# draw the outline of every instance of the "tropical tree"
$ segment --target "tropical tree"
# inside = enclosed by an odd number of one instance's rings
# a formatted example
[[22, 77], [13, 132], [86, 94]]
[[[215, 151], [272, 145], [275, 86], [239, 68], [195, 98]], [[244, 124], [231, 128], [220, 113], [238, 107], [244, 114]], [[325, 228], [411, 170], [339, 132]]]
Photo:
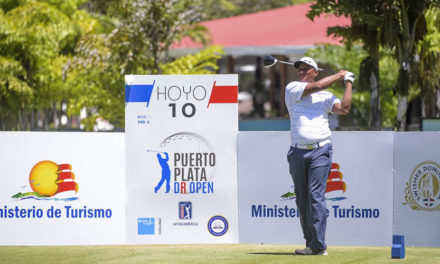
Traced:
[[213, 45], [204, 49], [200, 53], [191, 54], [181, 57], [171, 62], [166, 63], [159, 66], [161, 70], [162, 74], [211, 74], [216, 72], [219, 68], [217, 61], [220, 59], [223, 52], [222, 47]]
[[[265, 10], [283, 7], [303, 3], [312, 2], [315, 0], [199, 0], [195, 1], [191, 1], [197, 6], [200, 7], [201, 13], [200, 13], [202, 20], [209, 20], [257, 12]], [[89, 0], [87, 3], [87, 7], [90, 11], [113, 16], [117, 16], [126, 10], [132, 0]]]
[[8, 128], [13, 128], [18, 129], [15, 125], [17, 120], [19, 120], [21, 116], [20, 112], [22, 111], [26, 104], [29, 104], [33, 96], [33, 90], [26, 81], [27, 79], [27, 75], [24, 67], [16, 58], [7, 56], [6, 51], [8, 48], [5, 42], [5, 38], [7, 38], [7, 32], [11, 32], [13, 26], [11, 20], [5, 17], [4, 11], [0, 9], [0, 29], [0, 110], [0, 121], [1, 129], [4, 130]]
[[423, 40], [427, 33], [425, 14], [429, 8], [440, 5], [440, 1], [436, 0], [421, 0], [417, 1], [407, 0], [394, 0], [384, 7], [387, 26], [383, 28], [384, 32], [384, 45], [395, 50], [397, 59], [399, 66], [399, 75], [397, 81], [396, 90], [399, 102], [397, 109], [397, 114], [395, 126], [396, 130], [406, 130], [406, 116], [408, 105], [408, 98], [411, 81], [410, 77], [415, 71], [413, 66], [416, 61], [416, 48], [419, 41]]
[[[221, 51], [218, 47], [208, 49], [199, 54], [185, 57], [173, 62], [168, 55], [168, 50], [173, 43], [186, 36], [206, 44], [205, 29], [198, 24], [201, 12], [193, 0], [135, 0], [125, 2], [124, 12], [118, 15], [118, 20], [110, 34], [93, 34], [85, 35], [76, 50], [75, 58], [69, 62], [65, 70], [66, 82], [71, 89], [73, 99], [69, 101], [69, 114], [77, 113], [84, 108], [88, 109], [88, 116], [83, 122], [87, 129], [92, 130], [97, 118], [104, 118], [121, 129], [124, 125], [124, 74], [143, 74], [176, 73], [184, 72], [190, 73], [211, 72], [217, 70], [213, 65]], [[188, 68], [184, 70], [182, 64]]]
[[265, 10], [283, 7], [298, 4], [309, 2], [313, 2], [315, 0], [219, 0], [198, 0], [198, 5], [202, 7], [203, 13], [203, 20], [208, 20], [221, 18], [240, 15], [245, 14], [257, 12]]
[[427, 24], [427, 33], [424, 38], [417, 44], [416, 51], [418, 58], [416, 61], [416, 72], [415, 76], [417, 84], [421, 89], [422, 107], [422, 117], [439, 117], [440, 111], [440, 106], [437, 99], [440, 98], [440, 55], [439, 51], [440, 47], [440, 8], [432, 8], [426, 12], [425, 17]]
[[[327, 44], [308, 50], [305, 55], [315, 57], [321, 67], [333, 69], [352, 69], [355, 74], [359, 76], [359, 64], [368, 57], [368, 53], [364, 49], [357, 45], [352, 46], [349, 48], [342, 46]], [[387, 50], [381, 49], [379, 65], [381, 69], [379, 78], [381, 84], [380, 97], [385, 99], [380, 101], [381, 117], [382, 127], [392, 128], [393, 126], [396, 114], [397, 99], [393, 95], [393, 88], [395, 87], [398, 73], [398, 66], [394, 59], [392, 54]], [[348, 115], [339, 117], [340, 122], [340, 126], [348, 128], [353, 127], [363, 130], [370, 129], [369, 119], [371, 115], [369, 106], [371, 100], [370, 98], [371, 94], [369, 90], [363, 89], [358, 81], [355, 81], [353, 88], [352, 109]], [[334, 85], [330, 88], [333, 93], [339, 97], [343, 96], [343, 90], [341, 85]], [[319, 76], [324, 77], [323, 72]]]
[[0, 76], [0, 120], [2, 129], [9, 130], [36, 129], [37, 125], [37, 119], [42, 120], [44, 128], [49, 129], [49, 123], [58, 117], [66, 90], [61, 81], [61, 72], [62, 66], [67, 60], [67, 56], [71, 53], [80, 34], [80, 25], [75, 21], [83, 15], [77, 8], [83, 2], [79, 0], [54, 0], [26, 1], [10, 0], [0, 2]]
[[316, 3], [312, 4], [311, 9], [307, 15], [311, 19], [318, 16], [322, 13], [332, 14], [338, 16], [342, 16], [349, 17], [352, 22], [350, 26], [337, 26], [328, 28], [328, 34], [343, 38], [343, 40], [349, 47], [358, 41], [363, 42], [363, 48], [369, 54], [360, 62], [359, 88], [370, 91], [369, 129], [377, 130], [381, 128], [380, 101], [380, 84], [379, 71], [381, 26], [384, 22], [382, 7], [388, 0], [376, 0], [365, 3], [354, 0], [318, 0]]
[[328, 33], [344, 37], [344, 41], [349, 44], [354, 41], [361, 40], [369, 55], [361, 64], [360, 79], [361, 86], [369, 85], [371, 89], [371, 128], [378, 128], [380, 111], [379, 104], [379, 67], [379, 48], [381, 44], [386, 47], [395, 51], [397, 61], [400, 66], [398, 80], [395, 89], [398, 95], [397, 114], [395, 128], [401, 130], [405, 129], [410, 81], [411, 65], [415, 60], [417, 42], [423, 39], [427, 32], [424, 14], [431, 7], [439, 5], [439, 0], [423, 0], [419, 1], [405, 0], [380, 0], [370, 1], [366, 4], [355, 0], [318, 0], [308, 15], [312, 18], [322, 13], [334, 14], [338, 16], [342, 15], [350, 17], [352, 21], [352, 25], [346, 28], [340, 27], [329, 28]]

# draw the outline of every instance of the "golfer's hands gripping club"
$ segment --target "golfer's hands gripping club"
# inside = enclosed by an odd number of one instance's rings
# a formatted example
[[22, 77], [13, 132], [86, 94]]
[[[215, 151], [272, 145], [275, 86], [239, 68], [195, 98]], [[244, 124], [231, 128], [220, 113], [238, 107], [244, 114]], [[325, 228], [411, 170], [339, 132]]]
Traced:
[[344, 83], [346, 83], [348, 81], [352, 83], [353, 85], [355, 78], [355, 74], [351, 72], [349, 72], [347, 71], [344, 76]]

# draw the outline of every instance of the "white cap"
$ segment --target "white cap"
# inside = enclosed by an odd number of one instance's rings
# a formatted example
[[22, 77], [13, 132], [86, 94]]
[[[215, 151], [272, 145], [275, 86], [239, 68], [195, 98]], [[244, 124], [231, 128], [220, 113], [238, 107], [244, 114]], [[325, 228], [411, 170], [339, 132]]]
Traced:
[[298, 68], [301, 63], [303, 63], [307, 64], [311, 66], [316, 70], [318, 70], [318, 66], [317, 64], [312, 58], [308, 57], [302, 57], [300, 60], [295, 62], [294, 65], [295, 68]]

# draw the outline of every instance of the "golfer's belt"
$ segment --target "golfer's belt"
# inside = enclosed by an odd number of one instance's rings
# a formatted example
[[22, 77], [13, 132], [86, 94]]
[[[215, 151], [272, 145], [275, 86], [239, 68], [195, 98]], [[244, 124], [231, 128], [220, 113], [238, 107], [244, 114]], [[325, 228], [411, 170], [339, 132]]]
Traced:
[[331, 143], [331, 140], [329, 139], [327, 139], [320, 142], [312, 144], [294, 144], [294, 147], [300, 149], [313, 149], [324, 146], [325, 145]]

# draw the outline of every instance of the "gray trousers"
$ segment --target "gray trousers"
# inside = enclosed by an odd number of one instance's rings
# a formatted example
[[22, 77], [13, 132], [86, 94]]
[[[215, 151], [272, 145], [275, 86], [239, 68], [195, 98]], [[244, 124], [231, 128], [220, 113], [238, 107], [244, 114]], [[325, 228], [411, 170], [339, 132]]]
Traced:
[[316, 250], [326, 249], [325, 236], [328, 213], [325, 197], [326, 184], [328, 176], [331, 170], [333, 148], [331, 144], [328, 144], [315, 149], [307, 150], [290, 147], [287, 157], [289, 164], [290, 173], [294, 183], [294, 189], [296, 196], [296, 202], [300, 217], [301, 226], [306, 242], [306, 246]]

